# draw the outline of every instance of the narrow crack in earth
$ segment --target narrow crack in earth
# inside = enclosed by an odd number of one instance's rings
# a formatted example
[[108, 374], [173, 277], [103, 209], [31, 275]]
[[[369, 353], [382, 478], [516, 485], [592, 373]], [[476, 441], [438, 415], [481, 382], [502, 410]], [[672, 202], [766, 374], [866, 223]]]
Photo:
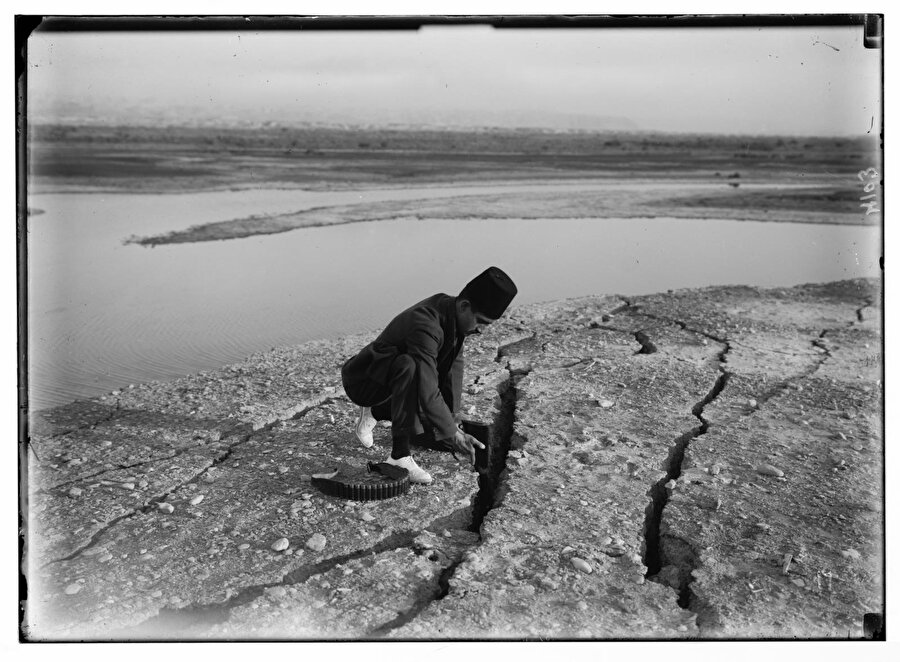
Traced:
[[[115, 418], [121, 407], [120, 400], [116, 397], [115, 405], [108, 414], [102, 418], [85, 423], [68, 429], [64, 432], [48, 435], [48, 439], [58, 439], [69, 435], [77, 431], [92, 428], [96, 426], [110, 421]], [[26, 438], [30, 440], [30, 423], [26, 418], [26, 427], [25, 434]]]
[[[40, 567], [45, 568], [54, 564], [70, 561], [95, 545], [101, 536], [107, 533], [120, 522], [140, 514], [145, 514], [150, 511], [158, 504], [166, 501], [169, 496], [178, 490], [201, 479], [204, 474], [225, 462], [231, 457], [236, 448], [249, 441], [258, 434], [266, 432], [283, 421], [279, 419], [268, 424], [254, 432], [242, 434], [234, 431], [223, 437], [222, 441], [238, 436], [238, 441], [230, 443], [222, 453], [213, 458], [211, 463], [195, 474], [160, 495], [151, 497], [142, 504], [112, 519], [95, 532], [86, 543], [66, 556], [48, 561]], [[290, 417], [290, 421], [301, 418], [311, 411], [330, 403], [333, 399], [327, 398], [321, 402], [307, 407]]]
[[788, 389], [793, 383], [810, 377], [818, 371], [824, 363], [830, 359], [832, 355], [830, 347], [823, 340], [828, 332], [834, 329], [826, 329], [821, 332], [817, 338], [812, 340], [811, 343], [814, 347], [819, 348], [823, 353], [810, 368], [778, 382], [770, 388], [756, 396], [756, 406], [748, 408], [745, 413], [749, 415], [776, 396]]
[[[719, 397], [726, 387], [732, 374], [724, 368], [731, 345], [726, 342], [717, 357], [721, 373], [708, 393], [692, 407], [691, 413], [701, 424], [675, 438], [664, 465], [665, 475], [648, 490], [650, 501], [646, 509], [644, 532], [645, 537], [643, 561], [647, 569], [645, 576], [651, 581], [660, 581], [658, 576], [663, 567], [672, 564], [686, 565], [685, 560], [692, 557], [680, 553], [677, 558], [671, 558], [662, 544], [660, 530], [663, 513], [669, 498], [667, 483], [680, 477], [684, 455], [691, 441], [707, 432], [709, 427], [709, 422], [703, 415], [705, 408]], [[690, 586], [692, 567], [682, 567], [678, 604], [683, 608], [688, 609], [691, 597]]]
[[35, 491], [35, 494], [58, 494], [60, 490], [78, 483], [83, 483], [103, 475], [109, 473], [130, 469], [144, 465], [174, 459], [192, 450], [198, 449], [197, 445], [183, 447], [170, 455], [162, 456], [141, 461], [130, 464], [118, 464], [111, 467], [104, 468], [90, 474], [86, 474], [57, 484], [52, 487], [42, 488]]
[[164, 632], [167, 638], [186, 639], [208, 639], [204, 632], [207, 628], [226, 622], [234, 609], [252, 602], [261, 596], [268, 589], [278, 587], [289, 587], [301, 585], [313, 577], [322, 574], [348, 562], [365, 557], [412, 546], [420, 531], [399, 531], [393, 533], [374, 545], [322, 560], [314, 564], [298, 568], [284, 575], [280, 580], [247, 586], [221, 602], [206, 604], [191, 604], [184, 607], [162, 607], [158, 614], [138, 624], [121, 630], [113, 638], [125, 637], [129, 639]]
[[731, 340], [705, 330], [694, 327], [682, 320], [647, 312], [642, 308], [640, 304], [634, 305], [629, 304], [628, 311], [637, 313], [645, 317], [665, 323], [674, 324], [682, 330], [698, 335], [721, 344], [729, 345]]

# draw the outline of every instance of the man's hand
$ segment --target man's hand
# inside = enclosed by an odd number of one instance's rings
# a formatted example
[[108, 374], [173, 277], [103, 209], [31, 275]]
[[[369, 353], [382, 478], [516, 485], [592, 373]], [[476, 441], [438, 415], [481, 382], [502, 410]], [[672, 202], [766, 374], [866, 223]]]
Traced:
[[475, 465], [476, 459], [475, 448], [483, 449], [486, 447], [473, 436], [465, 433], [458, 428], [454, 437], [449, 441], [453, 451], [463, 453], [469, 455], [473, 466]]

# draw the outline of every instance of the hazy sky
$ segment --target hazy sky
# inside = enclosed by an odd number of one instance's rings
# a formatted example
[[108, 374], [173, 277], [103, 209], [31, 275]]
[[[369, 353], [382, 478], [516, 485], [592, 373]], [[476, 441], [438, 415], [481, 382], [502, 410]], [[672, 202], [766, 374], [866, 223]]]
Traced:
[[386, 123], [455, 118], [462, 123], [577, 125], [595, 117], [624, 119], [639, 129], [739, 133], [865, 134], [880, 111], [880, 51], [863, 49], [861, 28], [820, 28], [504, 29], [455, 26], [406, 31], [123, 33], [36, 33], [29, 41], [29, 115], [38, 120], [87, 117], [119, 120], [166, 119]]

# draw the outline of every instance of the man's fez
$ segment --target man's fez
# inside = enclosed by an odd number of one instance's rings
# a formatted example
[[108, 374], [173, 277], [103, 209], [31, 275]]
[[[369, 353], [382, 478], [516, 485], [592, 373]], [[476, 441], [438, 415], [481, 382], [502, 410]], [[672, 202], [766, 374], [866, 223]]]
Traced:
[[507, 274], [495, 266], [491, 266], [468, 283], [463, 290], [461, 296], [469, 300], [476, 311], [493, 319], [499, 319], [517, 293], [517, 288]]

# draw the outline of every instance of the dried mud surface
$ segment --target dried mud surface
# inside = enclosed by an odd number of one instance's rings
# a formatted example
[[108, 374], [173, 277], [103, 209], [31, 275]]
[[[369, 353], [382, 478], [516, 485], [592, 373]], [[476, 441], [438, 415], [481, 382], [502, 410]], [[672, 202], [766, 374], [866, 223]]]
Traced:
[[435, 483], [391, 500], [361, 503], [325, 496], [310, 484], [310, 474], [386, 457], [391, 431], [380, 425], [373, 449], [362, 448], [351, 434], [356, 410], [341, 390], [339, 366], [369, 338], [357, 336], [271, 350], [218, 370], [129, 389], [31, 415], [28, 447], [22, 447], [26, 593], [23, 630], [30, 640], [475, 639], [572, 639], [861, 638], [864, 613], [883, 613], [884, 555], [881, 294], [877, 281], [858, 280], [781, 289], [717, 287], [630, 298], [599, 296], [517, 307], [466, 346], [465, 416], [494, 423], [491, 465], [480, 473], [446, 453], [418, 449], [413, 455], [434, 475]]

